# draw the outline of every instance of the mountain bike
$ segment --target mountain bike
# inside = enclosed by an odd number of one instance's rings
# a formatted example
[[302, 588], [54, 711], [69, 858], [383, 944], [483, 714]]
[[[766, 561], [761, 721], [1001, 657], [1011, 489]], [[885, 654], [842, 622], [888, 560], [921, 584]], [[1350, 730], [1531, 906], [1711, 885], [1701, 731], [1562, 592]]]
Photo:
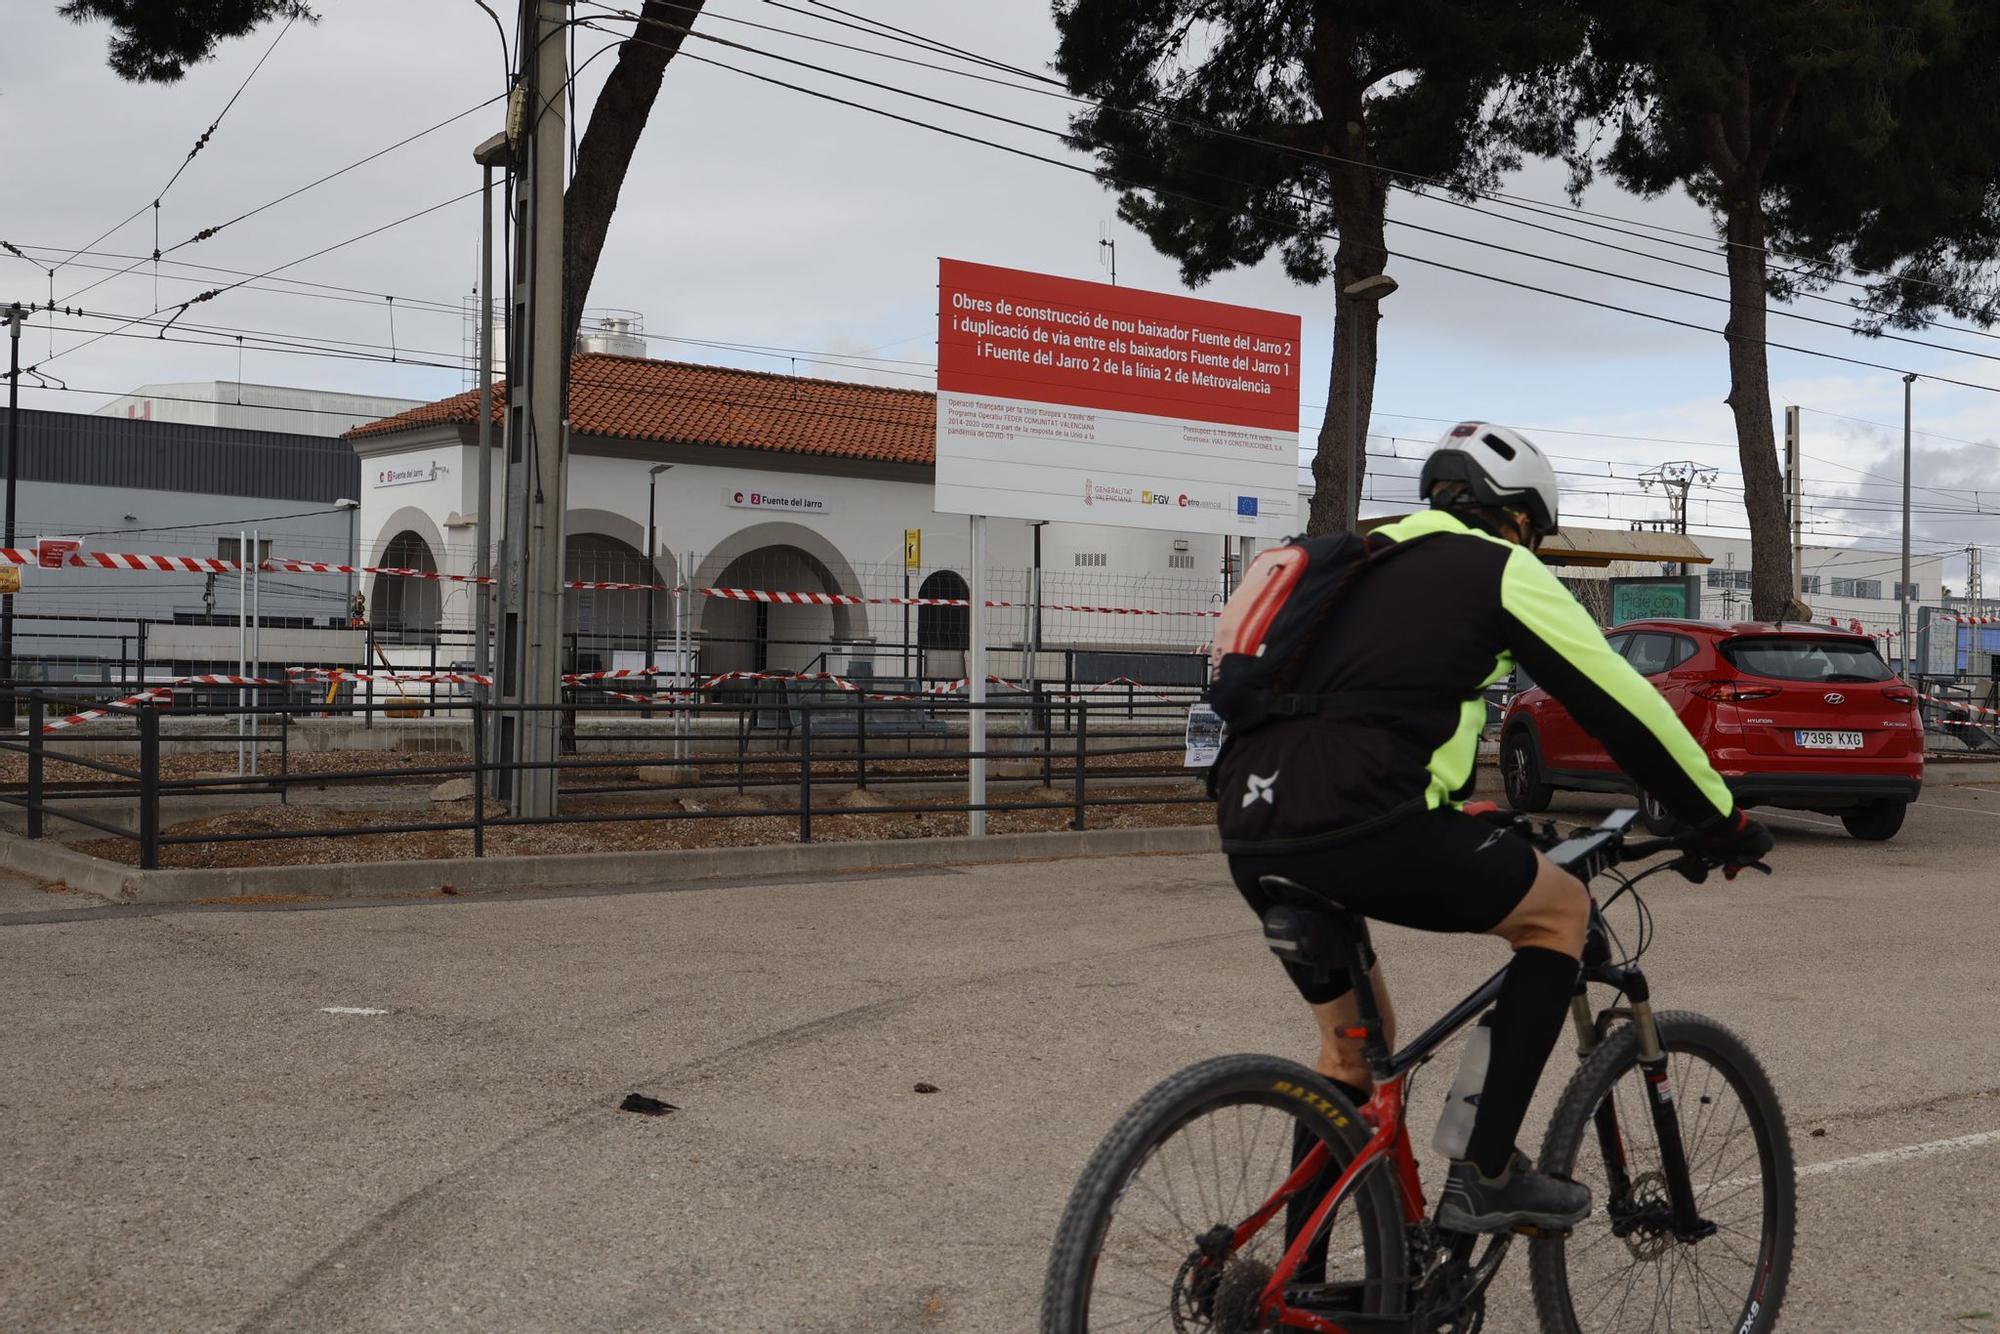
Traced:
[[[1276, 905], [1266, 915], [1266, 941], [1284, 958], [1347, 971], [1362, 1021], [1343, 1035], [1361, 1040], [1376, 1091], [1358, 1108], [1316, 1071], [1273, 1056], [1235, 1055], [1203, 1061], [1165, 1080], [1128, 1111], [1089, 1160], [1071, 1196], [1048, 1261], [1042, 1334], [1155, 1330], [1231, 1334], [1289, 1329], [1331, 1334], [1471, 1334], [1483, 1324], [1486, 1293], [1513, 1242], [1513, 1234], [1478, 1236], [1441, 1229], [1427, 1209], [1405, 1121], [1410, 1076], [1497, 999], [1499, 972], [1396, 1053], [1386, 1048], [1377, 998], [1362, 965], [1363, 920], [1328, 899], [1276, 878], [1263, 882]], [[1774, 1327], [1786, 1291], [1795, 1234], [1795, 1171], [1788, 1130], [1771, 1080], [1741, 1039], [1718, 1022], [1686, 1011], [1656, 1011], [1640, 962], [1654, 931], [1638, 883], [1668, 869], [1698, 881], [1720, 866], [1671, 839], [1626, 840], [1633, 810], [1567, 836], [1518, 816], [1506, 822], [1584, 882], [1611, 876], [1620, 887], [1592, 912], [1573, 1014], [1581, 1061], [1552, 1116], [1537, 1167], [1591, 1186], [1593, 1213], [1567, 1233], [1527, 1234], [1533, 1302], [1545, 1331], [1689, 1329], [1758, 1334]], [[1603, 910], [1630, 895], [1638, 929], [1628, 953]], [[1615, 868], [1671, 851], [1680, 855], [1629, 878]], [[1591, 984], [1611, 989], [1608, 1003], [1593, 1009]]]

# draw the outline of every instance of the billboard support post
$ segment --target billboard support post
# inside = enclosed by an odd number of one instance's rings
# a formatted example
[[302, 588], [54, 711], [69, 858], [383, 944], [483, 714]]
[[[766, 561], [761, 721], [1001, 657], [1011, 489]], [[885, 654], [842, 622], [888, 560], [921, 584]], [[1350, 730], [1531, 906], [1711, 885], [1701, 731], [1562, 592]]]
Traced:
[[987, 519], [982, 514], [970, 516], [971, 558], [971, 581], [969, 617], [968, 687], [971, 706], [968, 730], [969, 744], [969, 833], [976, 838], [986, 836], [988, 823], [985, 806], [987, 794], [987, 762], [984, 756], [988, 743], [987, 696], [988, 575], [987, 568]]

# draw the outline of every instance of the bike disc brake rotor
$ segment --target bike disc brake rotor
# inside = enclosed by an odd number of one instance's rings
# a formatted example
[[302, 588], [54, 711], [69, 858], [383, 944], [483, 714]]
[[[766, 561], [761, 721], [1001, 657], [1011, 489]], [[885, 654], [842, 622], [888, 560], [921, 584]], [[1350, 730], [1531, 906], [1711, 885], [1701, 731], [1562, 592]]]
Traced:
[[1672, 1206], [1664, 1173], [1653, 1170], [1638, 1177], [1631, 1184], [1627, 1214], [1635, 1220], [1634, 1226], [1621, 1238], [1635, 1260], [1650, 1262], [1661, 1258], [1676, 1242], [1672, 1219]]

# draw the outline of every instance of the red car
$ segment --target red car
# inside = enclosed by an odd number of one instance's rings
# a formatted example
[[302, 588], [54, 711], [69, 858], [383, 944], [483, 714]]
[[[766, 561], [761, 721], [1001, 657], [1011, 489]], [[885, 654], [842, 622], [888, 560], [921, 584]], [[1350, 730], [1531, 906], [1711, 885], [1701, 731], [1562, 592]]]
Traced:
[[[1606, 639], [1668, 699], [1743, 805], [1800, 808], [1835, 815], [1857, 839], [1884, 840], [1894, 837], [1923, 784], [1923, 729], [1915, 693], [1890, 670], [1869, 638], [1824, 626], [1655, 620], [1620, 624]], [[1671, 816], [1622, 773], [1601, 746], [1553, 697], [1516, 672], [1516, 689], [1503, 708], [1499, 757], [1506, 796], [1515, 810], [1542, 811], [1557, 789], [1637, 793], [1647, 826], [1662, 834], [1674, 827]]]

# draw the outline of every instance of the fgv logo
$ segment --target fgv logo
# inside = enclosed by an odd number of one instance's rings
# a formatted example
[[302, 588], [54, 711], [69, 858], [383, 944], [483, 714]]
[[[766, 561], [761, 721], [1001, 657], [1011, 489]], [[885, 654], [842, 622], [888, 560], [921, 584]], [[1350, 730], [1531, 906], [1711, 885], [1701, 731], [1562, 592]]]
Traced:
[[1236, 513], [1241, 517], [1256, 517], [1258, 513], [1258, 498], [1254, 496], [1240, 496], [1237, 499]]

